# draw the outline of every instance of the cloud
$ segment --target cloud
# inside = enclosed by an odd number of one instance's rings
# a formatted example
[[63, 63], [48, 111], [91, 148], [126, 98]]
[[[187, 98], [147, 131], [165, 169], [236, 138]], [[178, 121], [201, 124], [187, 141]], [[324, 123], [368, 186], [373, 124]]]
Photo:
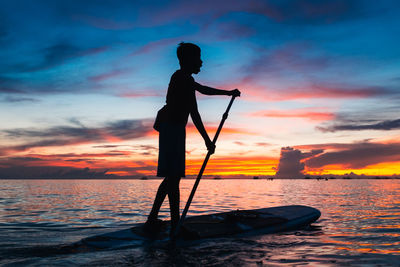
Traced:
[[91, 147], [96, 148], [110, 148], [125, 147], [130, 145], [120, 145], [116, 144], [118, 145], [95, 145]]
[[332, 1], [314, 0], [283, 1], [277, 0], [265, 2], [265, 7], [257, 10], [261, 13], [272, 18], [277, 22], [295, 24], [328, 24], [340, 21], [358, 18], [362, 14], [358, 13], [359, 9], [360, 1], [348, 0], [336, 0]]
[[[193, 24], [199, 25], [203, 27], [228, 15], [234, 13], [246, 13], [262, 15], [266, 17], [274, 23], [303, 25], [314, 24], [328, 24], [340, 21], [357, 18], [358, 17], [359, 1], [349, 0], [337, 0], [328, 2], [311, 0], [289, 1], [271, 1], [255, 0], [248, 2], [239, 0], [221, 1], [205, 0], [200, 2], [190, 1], [178, 1], [180, 0], [167, 3], [161, 1], [137, 4], [129, 1], [119, 1], [117, 6], [109, 3], [111, 2], [102, 2], [94, 4], [90, 2], [86, 3], [65, 5], [61, 4], [57, 9], [63, 9], [62, 15], [94, 27], [108, 31], [113, 30], [122, 31], [134, 29], [140, 27], [152, 27], [185, 21], [189, 21]], [[232, 37], [229, 32], [237, 34], [248, 34], [248, 27], [235, 27], [235, 30], [229, 25], [226, 32], [220, 31], [222, 39]]]
[[313, 150], [310, 152], [304, 153], [298, 149], [295, 149], [291, 147], [281, 147], [281, 153], [278, 167], [277, 171], [275, 175], [278, 178], [300, 178], [304, 177], [304, 174], [305, 164], [301, 161], [319, 154], [323, 152], [323, 150]]
[[86, 140], [104, 140], [105, 135], [111, 135], [123, 139], [137, 138], [146, 135], [149, 129], [149, 126], [144, 126], [144, 120], [119, 120], [106, 123], [105, 127], [92, 128], [84, 127], [58, 126], [45, 129], [36, 129], [28, 128], [4, 130], [2, 131], [10, 137], [19, 138], [42, 137], [77, 137]]
[[39, 102], [39, 100], [34, 98], [28, 97], [21, 97], [9, 96], [7, 97], [6, 97], [1, 100], [2, 102], [11, 103], [28, 102]]
[[354, 66], [359, 66], [360, 62], [346, 58], [335, 57], [327, 55], [326, 52], [308, 43], [296, 43], [284, 44], [276, 48], [269, 49], [261, 48], [256, 50], [257, 56], [252, 60], [241, 68], [243, 75], [231, 84], [222, 85], [228, 87], [233, 87], [246, 88], [246, 92], [243, 96], [249, 99], [260, 99], [268, 101], [282, 101], [304, 99], [319, 99], [323, 98], [332, 99], [342, 99], [363, 98], [385, 96], [392, 96], [398, 94], [398, 90], [390, 87], [358, 84], [354, 84], [354, 82], [338, 82], [338, 74], [345, 78], [348, 71], [354, 71]]
[[108, 18], [83, 14], [79, 14], [75, 15], [71, 15], [74, 20], [81, 21], [90, 25], [97, 28], [108, 30], [128, 30], [134, 28], [137, 24], [137, 23], [131, 20], [127, 19], [122, 19]]
[[242, 69], [249, 75], [248, 79], [252, 78], [257, 75], [268, 76], [272, 77], [277, 75], [281, 76], [290, 73], [308, 73], [310, 72], [328, 68], [335, 63], [334, 59], [328, 56], [322, 51], [314, 47], [310, 43], [301, 42], [297, 43], [287, 43], [272, 49], [260, 49], [258, 52], [258, 56], [246, 66]]
[[85, 127], [80, 121], [80, 120], [74, 117], [70, 118], [69, 117], [68, 121], [73, 124], [83, 128]]
[[242, 24], [234, 20], [227, 20], [229, 21], [221, 20], [217, 20], [210, 23], [207, 23], [201, 27], [199, 32], [194, 36], [187, 36], [191, 39], [197, 39], [197, 36], [201, 36], [198, 38], [203, 38], [212, 41], [216, 42], [223, 41], [230, 41], [238, 39], [243, 38], [249, 37], [256, 34], [256, 30], [251, 26]]
[[[221, 133], [226, 134], [232, 134], [251, 135], [257, 135], [257, 133], [249, 131], [249, 130], [243, 128], [235, 127], [231, 127], [225, 126], [221, 131]], [[198, 131], [196, 127], [195, 127], [193, 123], [188, 123], [186, 128], [186, 132], [191, 134], [192, 133], [198, 133]], [[217, 125], [208, 125], [205, 127], [208, 133], [214, 133], [217, 131], [218, 127]]]
[[[25, 166], [25, 167], [34, 166], [57, 166], [80, 167], [85, 167], [89, 166], [97, 168], [106, 168], [103, 163], [106, 163], [108, 158], [113, 158], [113, 160], [120, 160], [124, 158], [129, 158], [133, 154], [129, 151], [108, 151], [100, 153], [69, 153], [47, 154], [40, 154], [28, 153], [23, 156], [5, 157], [0, 160], [0, 167]], [[70, 164], [66, 162], [83, 162], [89, 164]]]
[[374, 123], [370, 123], [354, 122], [351, 124], [340, 123], [329, 126], [317, 126], [316, 129], [323, 132], [327, 132], [348, 131], [373, 130], [386, 130], [384, 131], [400, 129], [400, 119], [395, 119], [397, 120], [387, 120]]
[[286, 101], [306, 99], [356, 99], [380, 96], [386, 96], [393, 95], [396, 93], [386, 88], [374, 87], [355, 87], [346, 85], [316, 84], [300, 86], [288, 86], [284, 88], [274, 88], [270, 86], [256, 86], [253, 84], [245, 82], [241, 82], [235, 86], [241, 88], [247, 88], [244, 97], [250, 100], [279, 101]]
[[304, 109], [284, 110], [266, 110], [254, 112], [249, 114], [249, 116], [259, 117], [282, 118], [298, 118], [307, 119], [313, 121], [327, 121], [331, 120], [335, 118], [335, 114], [331, 112], [321, 111], [320, 112], [318, 108], [302, 108]]
[[184, 37], [175, 37], [171, 38], [167, 38], [161, 39], [154, 41], [149, 42], [130, 54], [130, 56], [135, 56], [153, 52], [156, 50], [169, 46], [173, 45], [172, 44], [176, 45], [180, 42], [184, 40], [181, 39]]
[[[353, 168], [358, 169], [379, 163], [400, 161], [400, 143], [389, 143], [385, 144], [383, 143], [361, 142], [362, 143], [346, 144], [343, 147], [339, 144], [336, 151], [326, 152], [315, 157], [310, 158], [305, 161], [306, 166], [310, 168], [321, 168], [328, 165], [340, 165], [345, 168]], [[332, 145], [330, 146], [334, 147], [336, 146]]]
[[246, 146], [246, 144], [242, 142], [238, 141], [234, 141], [233, 143], [240, 146]]
[[30, 72], [48, 69], [62, 64], [66, 61], [75, 58], [82, 57], [90, 55], [99, 53], [105, 51], [107, 47], [84, 48], [73, 45], [67, 42], [58, 42], [47, 47], [43, 49], [39, 52], [42, 56], [42, 61], [40, 62], [27, 63], [20, 65], [16, 66], [16, 70], [21, 71]]
[[134, 98], [151, 97], [159, 97], [164, 96], [164, 92], [163, 94], [158, 92], [153, 91], [149, 91], [143, 92], [137, 91], [133, 92], [134, 91], [130, 92], [119, 93], [117, 96], [125, 98]]
[[[106, 173], [125, 176], [150, 175], [155, 175], [156, 163], [153, 159], [149, 160], [144, 160], [144, 156], [152, 155], [148, 158], [154, 158], [154, 153], [157, 149], [150, 145], [141, 145], [135, 146], [125, 145], [131, 149], [125, 150], [112, 150], [95, 153], [69, 153], [43, 154], [27, 153], [23, 156], [2, 157], [0, 160], [0, 178], [85, 178], [103, 178], [104, 170], [110, 170]], [[89, 168], [96, 171], [95, 176], [90, 173], [86, 174], [79, 172], [68, 172], [67, 175], [63, 172], [60, 174], [54, 171], [59, 169], [72, 170], [81, 170], [84, 168]], [[29, 170], [34, 167], [34, 172], [30, 173], [24, 170]], [[143, 160], [138, 161], [136, 156], [142, 156]]]
[[0, 168], [0, 179], [59, 179], [91, 179], [98, 178], [96, 179], [107, 178], [117, 178], [117, 176], [111, 174], [107, 174], [107, 170], [100, 171], [98, 170], [91, 170], [88, 168], [83, 168], [81, 169], [77, 168], [54, 166], [35, 166], [31, 167], [19, 166], [14, 167], [10, 167]]
[[264, 146], [265, 147], [273, 145], [270, 143], [262, 142], [258, 142], [254, 144], [257, 146]]
[[[353, 145], [353, 143], [325, 143], [321, 144], [315, 144], [297, 145], [293, 147], [296, 149], [304, 150], [317, 149], [329, 150], [346, 149], [351, 148]], [[367, 142], [370, 140], [365, 140], [362, 142]]]
[[[81, 58], [100, 53], [108, 49], [106, 46], [89, 48], [73, 45], [66, 42], [59, 42], [43, 48], [29, 48], [29, 55], [24, 54], [18, 57], [7, 56], [7, 60], [2, 64], [0, 64], [0, 71], [5, 74], [0, 75], [0, 94], [15, 94], [28, 95], [24, 97], [19, 98], [28, 101], [33, 91], [36, 94], [55, 94], [65, 92], [76, 92], [89, 91], [95, 88], [97, 93], [102, 89], [101, 85], [90, 83], [93, 82], [107, 79], [107, 77], [98, 76], [94, 75], [93, 79], [87, 78], [87, 71], [91, 72], [93, 68], [81, 68], [76, 76], [76, 65], [72, 68], [65, 69], [60, 73], [56, 73], [61, 70], [53, 69], [59, 66], [68, 64], [75, 59]], [[17, 102], [16, 98], [9, 98], [10, 102]], [[48, 72], [44, 75], [42, 71], [52, 69], [52, 71]], [[11, 63], [7, 61], [18, 61]]]
[[11, 78], [3, 76], [0, 76], [0, 93], [11, 94], [20, 94], [24, 93], [24, 90], [21, 90], [22, 84], [18, 79]]
[[[315, 0], [301, 0], [293, 1], [279, 0], [267, 1], [261, 0], [243, 1], [239, 0], [219, 1], [208, 0], [198, 1], [188, 1], [176, 0], [167, 3], [163, 1], [142, 2], [140, 5], [131, 1], [118, 1], [118, 6], [108, 1], [96, 1], [96, 3], [89, 1], [77, 4], [57, 4], [61, 15], [69, 17], [75, 20], [103, 30], [115, 30], [120, 31], [133, 29], [139, 27], [152, 27], [162, 25], [167, 25], [174, 22], [185, 21], [189, 21], [192, 23], [200, 23], [200, 21], [213, 21], [226, 15], [237, 12], [242, 12], [261, 15], [266, 17], [276, 23], [294, 24], [298, 25], [321, 24], [331, 24], [340, 21], [356, 19], [364, 14], [360, 13], [362, 1], [350, 0], [335, 0], [331, 1]], [[55, 5], [51, 2], [46, 5]]]
[[[78, 80], [66, 78], [72, 73], [64, 73], [54, 76], [56, 72], [48, 74], [47, 73], [45, 78], [40, 78], [42, 73], [27, 74], [21, 72], [31, 72], [33, 65], [29, 64], [23, 64], [18, 67], [18, 71], [11, 74], [9, 74], [20, 78], [11, 78], [0, 76], [0, 94], [5, 95], [17, 95], [21, 98], [30, 98], [34, 94], [35, 96], [45, 94], [51, 94], [55, 95], [61, 93], [66, 93], [70, 92], [77, 93], [81, 93], [84, 91], [88, 91], [93, 88], [96, 88], [97, 92], [99, 92], [100, 85], [93, 86], [79, 79], [85, 75], [78, 77]], [[17, 97], [11, 97], [10, 100], [17, 99]], [[8, 70], [12, 71], [10, 66]]]
[[[39, 157], [35, 156], [26, 156], [22, 157], [9, 157], [7, 160], [8, 166], [10, 162], [29, 162], [43, 161], [43, 159]], [[12, 163], [10, 164], [13, 165]]]
[[113, 142], [136, 139], [147, 135], [153, 131], [152, 126], [152, 121], [148, 120], [119, 120], [117, 121], [107, 122], [103, 127], [95, 127], [89, 128], [82, 125], [72, 126], [59, 126], [42, 129], [31, 128], [27, 128], [3, 130], [1, 132], [10, 138], [27, 140], [28, 139], [34, 139], [34, 141], [23, 143], [25, 144], [0, 148], [0, 151], [23, 151], [37, 147], [61, 146], [70, 145], [77, 145], [86, 143], [105, 142]]
[[141, 145], [137, 146], [134, 146], [133, 149], [134, 149], [136, 153], [140, 153], [141, 155], [148, 156], [150, 155], [157, 156], [158, 152], [158, 148], [157, 146], [149, 145]]
[[152, 25], [164, 24], [176, 20], [183, 19], [195, 21], [196, 18], [207, 16], [210, 19], [214, 20], [226, 14], [234, 12], [246, 12], [265, 16], [278, 23], [295, 24], [322, 24], [333, 23], [339, 21], [357, 18], [361, 14], [358, 14], [359, 7], [358, 5], [359, 1], [349, 0], [336, 0], [327, 2], [320, 0], [316, 0], [284, 1], [280, 0], [268, 1], [256, 0], [249, 2], [237, 0], [225, 1], [220, 1], [206, 0], [201, 2], [187, 1], [176, 1], [167, 7], [163, 6], [157, 10], [153, 11], [153, 16], [146, 13], [147, 19], [147, 24]]
[[91, 81], [97, 82], [101, 82], [107, 80], [112, 79], [128, 72], [125, 70], [114, 70], [109, 72], [108, 72], [92, 76], [91, 76], [87, 78]]

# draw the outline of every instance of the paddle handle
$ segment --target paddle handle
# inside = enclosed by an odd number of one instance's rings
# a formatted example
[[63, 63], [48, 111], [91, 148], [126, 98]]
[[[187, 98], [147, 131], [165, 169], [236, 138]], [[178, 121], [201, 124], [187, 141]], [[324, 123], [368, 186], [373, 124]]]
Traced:
[[[208, 152], [203, 163], [195, 182], [191, 192], [185, 206], [180, 219], [176, 228], [173, 236], [176, 237], [178, 233], [181, 226], [182, 226], [189, 208], [200, 181], [207, 164], [211, 154], [212, 153]], [[232, 97], [225, 112], [222, 117], [222, 119], [217, 130], [212, 142], [215, 145], [221, 130], [227, 117], [234, 100], [236, 96], [232, 96]]]

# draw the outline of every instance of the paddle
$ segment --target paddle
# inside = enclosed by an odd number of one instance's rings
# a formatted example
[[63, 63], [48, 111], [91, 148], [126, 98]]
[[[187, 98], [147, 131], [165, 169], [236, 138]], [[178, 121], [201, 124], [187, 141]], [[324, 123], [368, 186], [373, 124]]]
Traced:
[[[195, 193], [207, 164], [211, 154], [209, 151], [206, 156], [202, 166], [197, 177], [191, 192], [185, 207], [183, 211], [180, 219], [176, 228], [173, 236], [176, 237], [179, 232], [180, 227], [182, 226], [189, 208]], [[215, 145], [219, 135], [224, 123], [228, 116], [229, 111], [231, 107], [236, 96], [234, 95], [233, 95], [224, 114], [223, 113], [222, 119], [217, 130], [212, 142]]]

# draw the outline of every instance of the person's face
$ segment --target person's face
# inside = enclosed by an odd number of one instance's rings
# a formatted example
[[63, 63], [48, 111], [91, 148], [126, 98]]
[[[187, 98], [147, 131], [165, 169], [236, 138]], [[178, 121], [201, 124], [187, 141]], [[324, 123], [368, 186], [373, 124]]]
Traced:
[[201, 59], [201, 53], [197, 53], [199, 54], [195, 56], [193, 60], [192, 67], [192, 73], [197, 74], [200, 72], [200, 69], [202, 66], [203, 61]]

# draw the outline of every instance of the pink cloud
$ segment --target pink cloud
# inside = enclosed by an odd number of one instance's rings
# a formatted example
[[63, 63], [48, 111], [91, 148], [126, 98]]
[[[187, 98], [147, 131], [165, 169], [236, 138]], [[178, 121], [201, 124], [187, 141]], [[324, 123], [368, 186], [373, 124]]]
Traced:
[[263, 73], [264, 75], [272, 73], [275, 75], [281, 73], [281, 72], [286, 73], [290, 71], [301, 73], [306, 73], [310, 71], [320, 70], [328, 67], [333, 63], [332, 59], [328, 57], [309, 43], [305, 42], [299, 43], [286, 43], [274, 49], [261, 49], [258, 53], [258, 57], [245, 69], [250, 75]]
[[[107, 30], [127, 30], [137, 27], [148, 27], [167, 24], [173, 22], [183, 20], [201, 24], [216, 20], [225, 15], [234, 12], [244, 12], [248, 13], [259, 14], [279, 23], [294, 23], [298, 24], [323, 23], [329, 23], [344, 19], [353, 18], [356, 8], [354, 2], [350, 0], [318, 1], [307, 0], [289, 1], [275, 1], [253, 0], [249, 1], [233, 0], [225, 0], [215, 1], [211, 0], [195, 1], [187, 1], [179, 0], [165, 3], [161, 2], [157, 4], [150, 2], [138, 5], [133, 2], [110, 6], [105, 10], [107, 15], [99, 16], [90, 15], [90, 12], [72, 15], [72, 19], [81, 22], [83, 22], [94, 27]], [[120, 9], [124, 9], [125, 17], [118, 17], [114, 14], [121, 14]], [[100, 4], [95, 4], [93, 10], [97, 9]]]
[[357, 169], [366, 167], [370, 165], [389, 162], [395, 162], [400, 161], [400, 142], [386, 144], [367, 142], [360, 143], [348, 144], [346, 149], [338, 149], [335, 151], [329, 151], [309, 159], [305, 162], [306, 166], [312, 168], [320, 168], [329, 165], [341, 165], [346, 168], [357, 168]]
[[141, 47], [137, 50], [131, 53], [130, 56], [134, 56], [138, 55], [152, 52], [163, 47], [172, 45], [172, 44], [176, 45], [180, 42], [184, 40], [181, 39], [184, 37], [176, 37], [172, 38], [168, 38], [150, 42]]
[[334, 119], [336, 116], [334, 113], [325, 111], [317, 111], [321, 109], [315, 108], [302, 108], [304, 109], [284, 110], [266, 110], [254, 112], [249, 114], [249, 116], [261, 117], [284, 118], [298, 118], [307, 119], [313, 121], [326, 121]]
[[235, 12], [244, 12], [260, 14], [269, 18], [277, 22], [296, 23], [301, 23], [305, 24], [318, 22], [323, 23], [328, 23], [349, 17], [354, 5], [353, 1], [337, 0], [328, 2], [304, 0], [298, 1], [274, 1], [276, 2], [258, 0], [246, 1], [235, 0], [223, 1], [204, 0], [202, 1], [176, 1], [167, 6], [162, 6], [158, 9], [152, 9], [151, 13], [146, 10], [142, 10], [142, 15], [137, 21], [144, 21], [143, 25], [151, 26], [163, 24], [180, 19], [191, 20], [195, 21], [197, 17], [202, 17], [203, 21], [206, 15], [210, 20], [214, 20], [228, 13]]
[[345, 86], [337, 85], [338, 86], [330, 85], [320, 85], [315, 84], [307, 86], [306, 85], [299, 87], [273, 88], [252, 83], [245, 80], [236, 84], [222, 85], [225, 88], [239, 88], [242, 92], [243, 97], [252, 101], [286, 101], [306, 99], [319, 99], [323, 98], [332, 99], [351, 99], [366, 98], [376, 96], [383, 96], [389, 94], [390, 92], [384, 88], [374, 87], [354, 87], [343, 85]]
[[111, 79], [115, 77], [119, 76], [125, 73], [126, 73], [126, 71], [116, 70], [112, 70], [114, 71], [110, 71], [110, 72], [97, 75], [89, 77], [89, 80], [96, 82], [100, 82], [106, 80]]
[[332, 99], [342, 99], [365, 98], [376, 96], [384, 96], [392, 93], [390, 89], [377, 86], [360, 86], [348, 84], [344, 82], [322, 82], [315, 78], [315, 74], [323, 74], [342, 73], [346, 72], [343, 67], [352, 64], [348, 60], [337, 58], [334, 59], [327, 56], [322, 52], [306, 43], [284, 45], [276, 49], [270, 50], [261, 48], [257, 53], [257, 58], [242, 68], [243, 76], [220, 86], [228, 88], [238, 88], [243, 90], [243, 97], [249, 100], [278, 101], [325, 98]]
[[228, 12], [245, 10], [248, 3], [241, 1], [236, 0], [227, 2], [228, 1], [220, 1], [205, 0], [201, 1], [177, 1], [174, 3], [157, 11], [155, 11], [150, 21], [147, 20], [147, 23], [152, 23], [153, 25], [162, 24], [175, 20], [180, 19], [194, 19], [198, 16], [207, 15], [210, 20], [214, 20], [224, 14], [228, 13]]
[[339, 165], [343, 168], [349, 168], [360, 169], [372, 165], [383, 163], [397, 162], [400, 161], [400, 144], [397, 140], [393, 140], [384, 142], [372, 142], [368, 140], [364, 140], [360, 142], [350, 143], [334, 143], [318, 144], [300, 145], [293, 147], [298, 150], [321, 150], [325, 152], [309, 158], [304, 161], [306, 167], [319, 169], [329, 165]]
[[319, 85], [313, 85], [309, 86], [306, 86], [302, 88], [292, 88], [287, 91], [281, 93], [276, 95], [272, 97], [276, 99], [289, 100], [296, 99], [319, 98], [364, 98], [374, 96], [382, 95], [384, 92], [384, 90], [380, 88], [369, 87], [363, 88], [351, 88]]

